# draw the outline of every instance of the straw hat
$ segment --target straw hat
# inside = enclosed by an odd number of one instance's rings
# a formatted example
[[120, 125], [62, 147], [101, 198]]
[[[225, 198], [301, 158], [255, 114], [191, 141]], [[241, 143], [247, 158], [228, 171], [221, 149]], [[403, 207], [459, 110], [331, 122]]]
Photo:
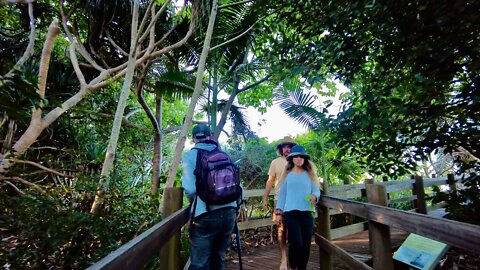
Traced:
[[291, 137], [285, 136], [282, 140], [282, 142], [276, 146], [276, 148], [279, 152], [284, 146], [289, 145], [291, 147], [295, 146], [296, 144]]

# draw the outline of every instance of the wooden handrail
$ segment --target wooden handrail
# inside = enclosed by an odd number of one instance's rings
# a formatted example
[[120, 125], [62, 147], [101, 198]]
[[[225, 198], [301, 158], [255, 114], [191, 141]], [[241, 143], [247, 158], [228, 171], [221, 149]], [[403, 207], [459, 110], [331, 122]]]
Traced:
[[156, 255], [158, 255], [161, 247], [189, 221], [190, 206], [186, 206], [166, 218], [143, 233], [122, 246], [88, 268], [89, 270], [104, 269], [139, 269], [148, 262]]
[[[344, 198], [357, 198], [365, 196], [365, 184], [352, 184], [350, 185], [344, 185], [328, 186], [328, 195]], [[412, 190], [415, 182], [414, 180], [403, 180], [401, 181], [375, 182], [375, 184], [385, 186], [388, 193], [408, 190]], [[255, 228], [274, 225], [274, 223], [270, 217], [260, 219], [256, 219], [239, 222], [239, 228], [242, 230], [251, 228]], [[435, 185], [448, 185], [448, 181], [447, 177], [438, 177], [436, 178], [425, 178], [423, 181], [425, 187], [429, 187]], [[252, 189], [244, 191], [244, 196], [246, 199], [254, 197], [262, 197], [264, 193], [265, 189]], [[413, 195], [389, 200], [389, 203], [395, 203], [413, 201], [417, 200], [417, 195]], [[332, 209], [329, 215], [334, 215], [338, 214], [338, 211]], [[273, 197], [274, 193], [273, 188], [269, 195]], [[336, 237], [341, 237], [346, 235], [336, 235]], [[454, 179], [460, 179], [458, 176]]]
[[385, 207], [368, 203], [357, 202], [329, 196], [322, 196], [318, 204], [326, 207], [333, 208], [345, 213], [349, 213], [358, 216], [371, 220], [412, 233], [418, 234], [459, 248], [464, 249], [480, 254], [480, 226], [473, 225], [456, 221], [443, 219], [392, 208]]
[[[389, 208], [367, 203], [362, 203], [324, 195], [318, 203], [322, 206], [335, 209], [342, 213], [349, 213], [383, 224], [438, 240], [457, 247], [480, 253], [480, 226], [471, 225], [455, 221], [440, 219], [396, 209]], [[162, 246], [188, 222], [190, 206], [186, 206], [166, 218], [162, 221], [91, 266], [87, 269], [139, 269], [151, 260], [159, 251]], [[354, 185], [329, 187], [329, 194], [336, 195], [344, 195], [348, 198], [362, 197], [362, 191], [366, 186], [362, 184]], [[388, 192], [411, 189], [413, 180], [376, 183], [384, 186]], [[424, 179], [424, 187], [435, 185], [448, 184], [447, 178]], [[245, 197], [258, 197], [263, 196], [264, 190], [245, 190]], [[344, 256], [349, 261], [348, 255], [338, 251], [337, 247], [325, 247], [331, 251]], [[355, 231], [360, 230], [356, 227], [364, 227], [364, 224], [353, 224]], [[370, 269], [365, 264], [358, 264], [361, 269]], [[317, 242], [326, 243], [317, 234]], [[430, 226], [420, 226], [428, 223]], [[270, 195], [274, 194], [273, 190]]]

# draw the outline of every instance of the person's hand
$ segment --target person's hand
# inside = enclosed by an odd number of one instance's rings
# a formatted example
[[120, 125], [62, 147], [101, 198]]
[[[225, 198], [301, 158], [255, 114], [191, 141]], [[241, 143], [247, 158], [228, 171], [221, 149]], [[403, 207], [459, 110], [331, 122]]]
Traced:
[[278, 226], [279, 225], [282, 223], [283, 219], [283, 211], [279, 210], [276, 210], [275, 213], [275, 222]]
[[282, 222], [282, 216], [277, 214], [276, 213], [275, 219], [275, 223], [278, 225], [280, 225]]
[[315, 205], [317, 202], [317, 197], [313, 194], [311, 194], [310, 197], [310, 203]]
[[280, 224], [282, 221], [282, 216], [278, 214], [276, 214], [275, 217], [275, 222], [277, 225], [281, 225]]
[[263, 210], [267, 210], [268, 208], [268, 202], [266, 198], [264, 196], [263, 200], [262, 205]]

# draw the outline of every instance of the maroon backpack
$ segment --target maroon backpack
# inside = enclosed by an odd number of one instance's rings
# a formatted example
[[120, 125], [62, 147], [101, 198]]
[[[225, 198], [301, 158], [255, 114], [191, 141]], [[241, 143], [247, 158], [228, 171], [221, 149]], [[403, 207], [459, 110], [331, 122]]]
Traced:
[[196, 178], [196, 191], [198, 196], [208, 205], [221, 205], [233, 202], [239, 200], [241, 195], [242, 190], [240, 183], [238, 168], [231, 160], [231, 158], [217, 146], [213, 151], [207, 151], [202, 149], [196, 148], [198, 152], [197, 154], [196, 167], [194, 171]]

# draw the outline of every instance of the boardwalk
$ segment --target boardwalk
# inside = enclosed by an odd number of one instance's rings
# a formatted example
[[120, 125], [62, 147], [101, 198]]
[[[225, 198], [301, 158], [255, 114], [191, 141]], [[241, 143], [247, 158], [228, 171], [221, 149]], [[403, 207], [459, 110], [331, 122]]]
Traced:
[[[264, 247], [252, 249], [250, 254], [242, 254], [243, 270], [249, 270], [278, 269], [280, 265], [280, 258], [277, 244]], [[360, 233], [355, 234], [342, 238], [337, 239], [333, 241], [334, 243], [347, 251], [355, 257], [359, 259], [366, 260], [370, 259], [369, 249], [368, 230]], [[309, 263], [307, 267], [308, 270], [320, 269], [319, 264], [319, 249], [317, 245], [312, 242], [311, 253]], [[394, 248], [400, 245], [409, 234], [399, 230], [391, 230], [392, 245]], [[225, 270], [233, 270], [239, 269], [239, 267], [236, 256], [233, 260], [229, 260], [226, 265]], [[333, 257], [334, 269], [349, 269], [342, 265], [338, 258]]]
[[[251, 249], [250, 254], [242, 254], [243, 270], [249, 270], [278, 269], [280, 265], [280, 258], [277, 244], [264, 247]], [[371, 259], [369, 248], [368, 230], [355, 234], [334, 240], [333, 243], [345, 250], [358, 259], [365, 261]], [[392, 251], [398, 248], [408, 235], [409, 234], [400, 230], [392, 229], [391, 230]], [[312, 242], [311, 253], [309, 263], [307, 267], [308, 270], [320, 269], [319, 264], [319, 249], [317, 245]], [[224, 270], [234, 270], [239, 269], [237, 257], [228, 261]], [[429, 216], [441, 218], [445, 215], [445, 209], [437, 209], [428, 213]], [[347, 269], [334, 255], [333, 260], [334, 269]]]

